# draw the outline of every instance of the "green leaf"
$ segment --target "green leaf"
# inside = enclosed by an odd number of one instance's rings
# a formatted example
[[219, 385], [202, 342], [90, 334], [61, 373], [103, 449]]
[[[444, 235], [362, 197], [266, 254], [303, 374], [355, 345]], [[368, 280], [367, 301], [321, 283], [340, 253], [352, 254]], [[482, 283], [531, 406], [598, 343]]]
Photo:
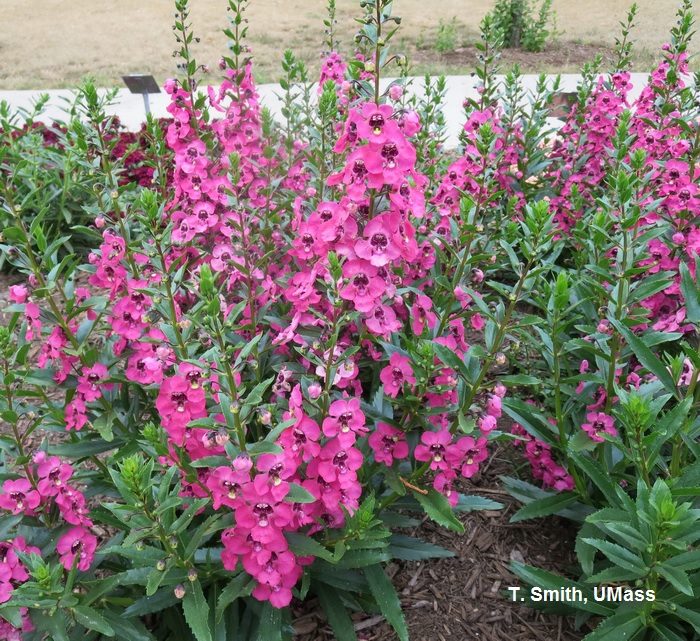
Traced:
[[0, 606], [0, 618], [6, 621], [16, 628], [22, 628], [22, 618], [21, 611], [20, 607], [10, 606], [4, 603], [3, 606]]
[[694, 592], [688, 576], [685, 571], [677, 567], [673, 567], [666, 563], [663, 563], [655, 566], [655, 570], [678, 590], [683, 593], [689, 596], [693, 596]]
[[107, 610], [103, 610], [103, 615], [113, 629], [118, 640], [139, 641], [155, 641], [155, 637], [148, 631], [138, 619], [128, 619], [117, 613]]
[[105, 441], [110, 442], [114, 439], [112, 428], [116, 415], [113, 411], [109, 411], [102, 414], [96, 419], [93, 422], [93, 426]]
[[617, 565], [625, 569], [633, 572], [637, 572], [642, 576], [648, 572], [649, 568], [645, 565], [643, 560], [637, 555], [618, 544], [598, 539], [590, 538], [585, 538], [583, 541], [596, 548]]
[[167, 574], [167, 570], [159, 570], [155, 568], [150, 572], [147, 580], [146, 589], [146, 595], [150, 596], [156, 593]]
[[598, 462], [580, 453], [571, 453], [570, 458], [577, 467], [585, 472], [592, 482], [604, 495], [610, 505], [614, 507], [624, 507], [621, 503], [621, 501], [617, 494], [616, 487], [610, 477], [602, 468]]
[[337, 560], [332, 553], [315, 539], [309, 536], [295, 532], [285, 532], [285, 537], [289, 544], [291, 550], [298, 556], [307, 556], [312, 555], [316, 557], [324, 559], [330, 562], [334, 562]]
[[345, 606], [336, 590], [326, 584], [325, 586], [317, 591], [320, 604], [337, 641], [357, 641], [357, 636], [355, 632], [353, 622], [349, 615]]
[[115, 636], [115, 631], [103, 617], [102, 615], [92, 608], [80, 605], [73, 608], [76, 621], [88, 629], [97, 631], [106, 636], [111, 637]]
[[329, 563], [321, 560], [314, 563], [310, 568], [310, 572], [314, 581], [322, 583], [347, 592], [362, 593], [367, 592], [368, 586], [364, 576], [355, 570], [340, 570]]
[[445, 496], [431, 488], [426, 496], [419, 492], [413, 491], [412, 494], [432, 520], [442, 526], [459, 533], [464, 533], [464, 525], [454, 516], [451, 505]]
[[572, 451], [576, 452], [585, 451], [591, 451], [595, 449], [598, 443], [592, 440], [590, 436], [585, 431], [581, 430], [576, 432], [568, 441], [568, 448]]
[[335, 566], [339, 569], [354, 569], [361, 568], [381, 563], [390, 561], [391, 557], [386, 547], [381, 549], [370, 549], [348, 550], [338, 560], [334, 562]]
[[622, 612], [602, 621], [600, 625], [591, 633], [584, 637], [584, 641], [620, 641], [624, 639], [631, 639], [636, 632], [641, 628], [643, 624], [638, 610], [633, 610]]
[[487, 510], [500, 510], [504, 508], [504, 504], [479, 496], [459, 494], [458, 502], [452, 509], [453, 513]]
[[191, 589], [187, 590], [182, 601], [184, 616], [194, 636], [197, 641], [212, 641], [211, 631], [208, 624], [209, 614], [209, 606], [204, 596], [200, 582], [197, 580], [191, 583]]
[[51, 454], [58, 456], [69, 456], [74, 459], [92, 456], [113, 450], [120, 446], [120, 442], [116, 441], [108, 442], [94, 435], [94, 438], [85, 438], [77, 442], [62, 443], [51, 447]]
[[465, 364], [453, 350], [443, 345], [433, 342], [432, 347], [437, 357], [446, 365], [462, 376], [467, 382], [471, 382], [469, 372]]
[[59, 609], [52, 615], [48, 614], [48, 611], [36, 610], [32, 610], [31, 618], [36, 630], [49, 633], [53, 641], [70, 641], [67, 631], [69, 626], [68, 620], [64, 611]]
[[685, 304], [687, 318], [696, 326], [700, 324], [700, 290], [694, 281], [687, 265], [682, 260], [679, 266], [681, 277], [681, 290]]
[[137, 600], [123, 612], [125, 617], [136, 617], [160, 611], [173, 605], [179, 601], [174, 594], [173, 590], [168, 588], [163, 588], [154, 595], [143, 597]]
[[518, 399], [512, 398], [506, 398], [503, 402], [503, 409], [509, 416], [523, 427], [528, 433], [551, 446], [556, 447], [558, 446], [557, 442], [552, 431], [552, 427], [543, 415], [537, 408]]
[[594, 570], [594, 563], [597, 550], [593, 547], [583, 541], [583, 539], [598, 533], [596, 525], [589, 523], [584, 523], [578, 533], [575, 545], [575, 551], [582, 568], [585, 575], [591, 575]]
[[410, 561], [417, 561], [432, 558], [442, 558], [455, 556], [455, 552], [429, 542], [409, 536], [400, 534], [393, 534], [390, 539], [390, 543], [388, 550], [393, 558]]
[[227, 607], [237, 599], [242, 597], [249, 596], [257, 583], [255, 579], [245, 572], [241, 572], [228, 583], [219, 596], [216, 606], [216, 623], [220, 622]]
[[510, 522], [513, 523], [532, 518], [538, 518], [556, 513], [562, 510], [578, 500], [576, 493], [563, 492], [550, 496], [536, 500], [522, 507], [511, 517]]
[[409, 641], [408, 631], [397, 592], [394, 586], [388, 578], [381, 565], [372, 565], [364, 569], [364, 573], [368, 583], [370, 590], [386, 619], [398, 634], [400, 641]]
[[272, 606], [269, 601], [264, 603], [260, 616], [257, 641], [282, 641], [282, 621], [281, 610]]
[[686, 608], [676, 603], [660, 603], [659, 605], [665, 610], [691, 624], [696, 633], [700, 634], [700, 612]]
[[260, 441], [250, 445], [247, 449], [247, 453], [251, 456], [256, 456], [267, 453], [278, 454], [283, 452], [282, 448], [277, 443], [273, 443], [268, 441]]
[[679, 399], [679, 394], [678, 389], [672, 377], [664, 363], [660, 361], [643, 341], [635, 335], [625, 326], [614, 318], [609, 319], [612, 325], [617, 329], [627, 342], [635, 355], [643, 366], [651, 373], [655, 375], [669, 393]]
[[178, 534], [187, 527], [196, 515], [197, 512], [203, 507], [209, 503], [209, 498], [201, 498], [199, 499], [195, 499], [173, 523], [169, 529], [169, 534]]
[[296, 503], [312, 503], [317, 499], [302, 486], [295, 483], [290, 483], [290, 491], [284, 499], [286, 501]]
[[499, 378], [500, 382], [507, 386], [532, 386], [541, 384], [543, 382], [541, 380], [535, 377], [528, 375], [521, 374], [517, 375], [512, 375], [506, 376]]
[[685, 638], [680, 636], [675, 632], [657, 619], [654, 623], [654, 631], [660, 641], [687, 641]]
[[686, 571], [700, 569], [700, 549], [695, 549], [684, 552], [665, 561], [664, 565]]

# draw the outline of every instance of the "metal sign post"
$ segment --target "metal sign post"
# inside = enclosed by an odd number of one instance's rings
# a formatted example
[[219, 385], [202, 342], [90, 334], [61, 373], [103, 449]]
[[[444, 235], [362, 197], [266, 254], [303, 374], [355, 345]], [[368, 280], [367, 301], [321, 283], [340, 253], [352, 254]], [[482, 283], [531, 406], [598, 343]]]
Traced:
[[155, 79], [152, 75], [136, 74], [122, 76], [123, 80], [130, 92], [136, 94], [141, 94], [143, 98], [146, 115], [150, 114], [150, 109], [149, 94], [155, 94], [160, 93], [160, 89]]

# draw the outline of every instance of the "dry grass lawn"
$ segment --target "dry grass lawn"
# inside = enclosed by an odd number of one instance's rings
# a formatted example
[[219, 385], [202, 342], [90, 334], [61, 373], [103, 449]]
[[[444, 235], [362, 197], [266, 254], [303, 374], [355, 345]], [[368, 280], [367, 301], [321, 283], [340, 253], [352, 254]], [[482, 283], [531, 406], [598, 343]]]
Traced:
[[[127, 73], [152, 73], [160, 83], [177, 72], [171, 55], [175, 42], [171, 28], [175, 4], [170, 0], [1, 0], [0, 5], [0, 89], [60, 88], [74, 86], [83, 76], [92, 75], [103, 85], [121, 84], [120, 75]], [[493, 6], [494, 0], [395, 0], [394, 13], [404, 18], [395, 46], [417, 60], [417, 72], [469, 73], [474, 59], [470, 44], [477, 37], [478, 23]], [[324, 0], [251, 0], [246, 15], [250, 19], [249, 41], [256, 58], [256, 76], [259, 82], [277, 81], [280, 60], [284, 48], [291, 48], [316, 69], [323, 41]], [[588, 50], [610, 50], [632, 0], [554, 0], [560, 33], [558, 51], [565, 53], [570, 46], [588, 46]], [[636, 35], [638, 70], [648, 68], [675, 21], [678, 0], [636, 0], [639, 7]], [[226, 51], [226, 40], [221, 31], [227, 25], [226, 0], [191, 0], [191, 16], [196, 34], [202, 38], [195, 50], [197, 61], [215, 66], [219, 56]], [[360, 13], [358, 0], [338, 0], [337, 27], [345, 53], [350, 51], [357, 24], [351, 19]], [[566, 56], [544, 57], [540, 60], [530, 57], [523, 60], [526, 71], [576, 71], [580, 61]], [[448, 23], [455, 16], [458, 55], [441, 56], [433, 47], [441, 19]]]

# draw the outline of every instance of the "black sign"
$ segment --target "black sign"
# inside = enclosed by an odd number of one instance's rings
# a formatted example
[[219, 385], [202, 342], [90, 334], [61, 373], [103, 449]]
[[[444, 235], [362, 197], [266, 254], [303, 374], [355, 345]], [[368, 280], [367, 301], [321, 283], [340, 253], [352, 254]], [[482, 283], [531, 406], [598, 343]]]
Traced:
[[154, 77], [150, 75], [138, 74], [133, 74], [129, 75], [121, 76], [128, 89], [135, 94], [155, 94], [160, 93], [160, 89]]

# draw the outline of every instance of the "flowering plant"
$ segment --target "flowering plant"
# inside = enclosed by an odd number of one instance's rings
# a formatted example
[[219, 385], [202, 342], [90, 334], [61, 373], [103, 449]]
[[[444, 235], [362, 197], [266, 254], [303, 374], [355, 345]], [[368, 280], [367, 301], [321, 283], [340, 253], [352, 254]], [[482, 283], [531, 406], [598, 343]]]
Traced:
[[[553, 149], [542, 144], [552, 134], [542, 114], [554, 95], [542, 80], [534, 98], [534, 118], [522, 110], [520, 78], [510, 73], [502, 92], [493, 77], [500, 36], [485, 21], [477, 99], [465, 103], [466, 122], [459, 153], [444, 149], [444, 120], [437, 116], [446, 84], [427, 80], [424, 96], [408, 96], [408, 63], [388, 49], [399, 23], [386, 0], [366, 1], [354, 58], [343, 58], [334, 39], [331, 2], [326, 56], [316, 92], [304, 65], [286, 51], [283, 62], [283, 122], [277, 123], [259, 103], [246, 41], [245, 0], [229, 0], [231, 55], [222, 59], [223, 84], [200, 91], [197, 78], [209, 69], [195, 61], [186, 0], [176, 0], [181, 79], [166, 82], [171, 119], [164, 131], [150, 122], [154, 163], [156, 183], [132, 197], [101, 142], [108, 120], [94, 90], [85, 89], [94, 189], [101, 198], [86, 209], [99, 240], [86, 261], [59, 255], [60, 242], [47, 245], [43, 217], [27, 218], [17, 181], [4, 182], [1, 205], [13, 224], [6, 228], [0, 250], [27, 280], [10, 288], [7, 325], [0, 327], [1, 415], [9, 427], [0, 444], [11, 467], [1, 486], [0, 614], [5, 636], [46, 635], [61, 639], [100, 635], [145, 639], [191, 634], [193, 638], [289, 638], [292, 601], [316, 594], [338, 639], [356, 638], [347, 610], [380, 610], [402, 639], [409, 637], [397, 594], [381, 566], [390, 559], [421, 559], [450, 552], [389, 530], [417, 524], [405, 511], [423, 512], [442, 526], [463, 532], [457, 513], [500, 505], [458, 492], [488, 458], [492, 440], [522, 442], [546, 490], [521, 481], [505, 481], [527, 504], [519, 517], [566, 511], [583, 519], [601, 504], [603, 462], [621, 479], [652, 481], [650, 463], [620, 457], [619, 423], [639, 420], [642, 405], [657, 412], [636, 430], [643, 441], [653, 418], [693, 420], [692, 398], [671, 393], [672, 377], [651, 350], [675, 340], [675, 327], [648, 328], [669, 318], [662, 305], [641, 306], [662, 291], [695, 323], [693, 263], [679, 260], [677, 280], [649, 258], [660, 239], [656, 189], [669, 185], [658, 172], [675, 172], [667, 204], [688, 223], [694, 191], [687, 169], [663, 155], [689, 151], [677, 141], [690, 128], [685, 91], [669, 82], [672, 64], [677, 82], [685, 60], [680, 45], [669, 54], [664, 96], [686, 100], [655, 120], [651, 90], [638, 124], [602, 86], [582, 88], [580, 107], [597, 117], [575, 111]], [[638, 133], [650, 118], [659, 129], [677, 122], [653, 157], [637, 149]], [[568, 376], [571, 358], [589, 354], [601, 372]], [[645, 444], [660, 470], [667, 459], [663, 445], [678, 433]], [[381, 78], [391, 64], [398, 64], [401, 78], [382, 91]], [[589, 331], [587, 320], [605, 305], [610, 313]], [[582, 320], [589, 339], [563, 336]], [[675, 444], [670, 469], [690, 462]], [[504, 429], [504, 411], [519, 423], [512, 433]], [[612, 80], [619, 93], [628, 81], [622, 72]], [[697, 376], [685, 371], [692, 397]], [[545, 363], [530, 363], [535, 345]], [[580, 173], [584, 161], [593, 169], [584, 181]]]

